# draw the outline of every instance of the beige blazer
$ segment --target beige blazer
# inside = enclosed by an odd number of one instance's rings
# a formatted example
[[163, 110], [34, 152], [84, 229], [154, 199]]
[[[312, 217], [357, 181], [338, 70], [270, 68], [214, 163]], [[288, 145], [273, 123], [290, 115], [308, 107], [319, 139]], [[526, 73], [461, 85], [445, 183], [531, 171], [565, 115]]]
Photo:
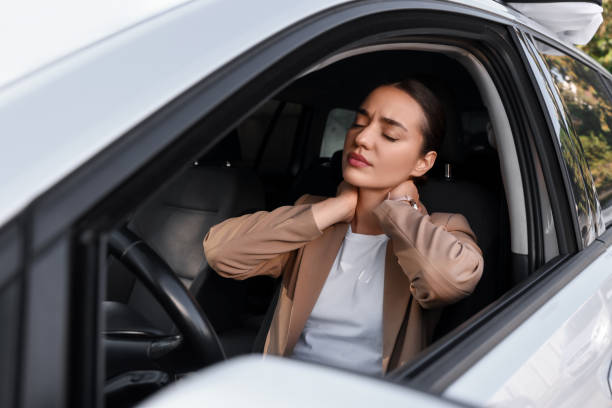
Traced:
[[[428, 214], [424, 207], [418, 212], [404, 202], [384, 200], [375, 208], [374, 213], [389, 238], [386, 251], [383, 303], [383, 347], [382, 371], [385, 373], [407, 362], [431, 342], [433, 331], [439, 319], [442, 306], [455, 302], [471, 293], [481, 277], [483, 266], [482, 253], [476, 242], [476, 238], [465, 217], [461, 214], [439, 213]], [[290, 356], [321, 291], [348, 228], [348, 223], [338, 223], [322, 231], [317, 228], [311, 208], [312, 204], [327, 197], [304, 195], [292, 206], [282, 206], [270, 212], [262, 211], [226, 220], [210, 229], [203, 242], [206, 259], [211, 267], [222, 276], [240, 280], [259, 275], [282, 276], [282, 288], [264, 347], [264, 354]]]

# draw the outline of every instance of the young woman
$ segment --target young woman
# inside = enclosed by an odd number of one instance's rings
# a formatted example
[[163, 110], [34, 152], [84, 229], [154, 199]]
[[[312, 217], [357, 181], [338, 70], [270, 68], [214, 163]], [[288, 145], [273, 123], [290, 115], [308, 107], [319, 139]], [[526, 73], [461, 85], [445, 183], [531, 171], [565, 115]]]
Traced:
[[436, 97], [420, 82], [409, 78], [401, 82], [382, 85], [373, 90], [361, 104], [354, 122], [346, 135], [342, 159], [343, 179], [335, 197], [302, 196], [291, 206], [280, 207], [270, 212], [262, 211], [227, 220], [211, 228], [204, 239], [204, 252], [209, 265], [224, 277], [243, 279], [258, 275], [283, 276], [281, 292], [266, 340], [263, 354], [275, 354], [344, 368], [374, 375], [383, 374], [404, 363], [429, 344], [442, 307], [471, 294], [483, 271], [482, 253], [465, 217], [460, 214], [436, 213], [429, 215], [422, 203], [413, 180], [424, 175], [434, 164], [444, 130], [442, 109]]

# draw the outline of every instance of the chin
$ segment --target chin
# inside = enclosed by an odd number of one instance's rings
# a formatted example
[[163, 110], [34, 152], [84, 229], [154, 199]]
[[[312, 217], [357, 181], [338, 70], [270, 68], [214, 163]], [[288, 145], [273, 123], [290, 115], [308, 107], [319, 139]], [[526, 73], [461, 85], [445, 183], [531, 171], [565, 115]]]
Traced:
[[386, 188], [386, 185], [381, 185], [380, 181], [371, 175], [367, 175], [359, 172], [359, 170], [355, 169], [343, 169], [343, 179], [348, 183], [358, 188], [366, 188], [377, 189]]

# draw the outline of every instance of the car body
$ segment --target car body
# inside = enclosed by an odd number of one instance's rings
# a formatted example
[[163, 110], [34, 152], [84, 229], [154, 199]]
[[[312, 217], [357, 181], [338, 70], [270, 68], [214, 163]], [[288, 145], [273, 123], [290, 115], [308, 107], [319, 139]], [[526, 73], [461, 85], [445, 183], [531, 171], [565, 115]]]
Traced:
[[[0, 406], [102, 406], [112, 380], [125, 396], [133, 390], [120, 381], [141, 381], [135, 376], [109, 378], [111, 345], [151, 333], [132, 327], [112, 334], [105, 303], [112, 291], [125, 289], [113, 277], [107, 255], [113, 232], [126, 224], [141, 235], [148, 229], [158, 240], [156, 218], [144, 215], [162, 194], [176, 198], [175, 188], [188, 172], [204, 175], [200, 199], [263, 196], [263, 210], [290, 203], [297, 193], [328, 193], [335, 181], [334, 160], [350, 110], [374, 83], [403, 72], [435, 76], [453, 125], [438, 169], [421, 189], [431, 210], [465, 212], [485, 248], [485, 276], [473, 296], [451, 308], [435, 342], [410, 363], [379, 379], [283, 359], [236, 356], [157, 392], [145, 406], [222, 401], [229, 385], [245, 395], [232, 403], [284, 404], [302, 384], [313, 384], [303, 404], [338, 405], [355, 386], [362, 404], [415, 402], [424, 406], [598, 406], [609, 403], [612, 354], [612, 173], [610, 169], [612, 116], [612, 75], [557, 34], [509, 6], [493, 1], [354, 1], [322, 0], [292, 3], [270, 0], [260, 2], [182, 1], [127, 5], [104, 2], [80, 12], [80, 19], [68, 18], [75, 4], [58, 5], [57, 19], [44, 19], [49, 6], [42, 6], [30, 21], [60, 22], [44, 36], [27, 37], [28, 24], [16, 25], [3, 38], [30, 38], [28, 49], [11, 48], [5, 56], [14, 63], [0, 77], [0, 163], [7, 178], [0, 190]], [[230, 296], [213, 285], [204, 302], [189, 282], [191, 292], [214, 323], [215, 303]], [[257, 319], [266, 318], [272, 281], [256, 291]], [[233, 168], [247, 184], [237, 192], [224, 181]], [[235, 326], [215, 327], [226, 349]], [[240, 149], [214, 150], [235, 136], [242, 144]], [[209, 211], [182, 203], [181, 213]], [[164, 259], [175, 272], [183, 259]], [[122, 369], [144, 370], [124, 358]], [[148, 244], [165, 257], [157, 241]]]

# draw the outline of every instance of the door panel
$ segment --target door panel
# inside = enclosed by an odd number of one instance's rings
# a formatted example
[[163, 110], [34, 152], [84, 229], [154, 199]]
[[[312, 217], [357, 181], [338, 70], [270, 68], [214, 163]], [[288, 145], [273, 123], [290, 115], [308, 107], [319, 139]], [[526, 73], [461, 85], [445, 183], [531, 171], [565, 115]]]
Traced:
[[[610, 403], [610, 391], [607, 380], [612, 354], [612, 247], [608, 247], [599, 257], [487, 355], [447, 389], [443, 395], [479, 405], [496, 406], [546, 406], [555, 407], [604, 406]], [[597, 241], [591, 245], [604, 247], [603, 242]]]

